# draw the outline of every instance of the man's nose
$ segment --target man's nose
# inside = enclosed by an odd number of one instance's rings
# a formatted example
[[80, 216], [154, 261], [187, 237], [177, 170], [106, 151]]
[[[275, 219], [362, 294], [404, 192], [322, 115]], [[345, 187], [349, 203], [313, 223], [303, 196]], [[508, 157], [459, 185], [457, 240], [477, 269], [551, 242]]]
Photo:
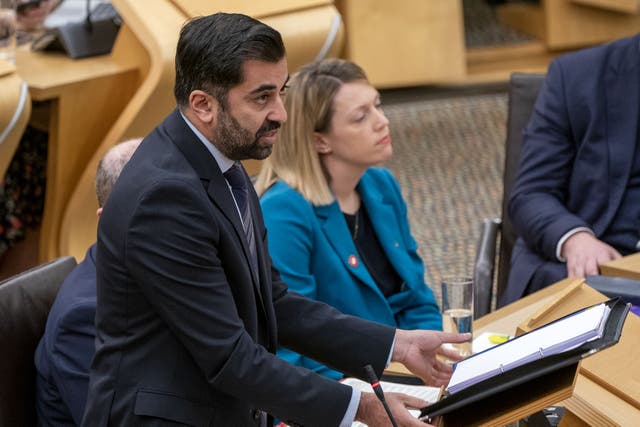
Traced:
[[286, 122], [288, 116], [281, 96], [278, 96], [276, 102], [272, 111], [268, 117], [269, 120], [275, 121], [281, 123]]

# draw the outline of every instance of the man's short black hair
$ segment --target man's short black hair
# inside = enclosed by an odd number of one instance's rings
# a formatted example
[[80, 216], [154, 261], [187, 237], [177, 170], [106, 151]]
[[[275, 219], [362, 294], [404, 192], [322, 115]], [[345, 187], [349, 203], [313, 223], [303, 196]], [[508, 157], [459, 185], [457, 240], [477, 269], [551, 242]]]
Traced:
[[230, 88], [243, 82], [242, 66], [246, 60], [258, 60], [268, 62], [279, 62], [285, 55], [285, 49], [281, 36], [278, 31], [248, 16], [240, 14], [217, 13], [212, 15], [194, 18], [183, 25], [178, 43], [175, 62], [176, 76], [174, 92], [178, 105], [182, 106], [187, 105], [190, 93], [194, 90], [201, 89], [212, 95], [225, 106], [226, 96]]

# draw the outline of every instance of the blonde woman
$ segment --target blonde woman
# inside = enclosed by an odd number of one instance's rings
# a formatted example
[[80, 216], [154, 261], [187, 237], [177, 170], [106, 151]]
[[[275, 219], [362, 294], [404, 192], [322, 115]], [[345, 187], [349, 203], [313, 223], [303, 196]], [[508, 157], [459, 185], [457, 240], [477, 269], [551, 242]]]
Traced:
[[[381, 108], [380, 95], [369, 83], [363, 70], [353, 63], [336, 58], [306, 65], [291, 79], [285, 100], [289, 118], [282, 128], [272, 154], [264, 163], [256, 183], [269, 236], [269, 248], [274, 264], [291, 290], [334, 306], [343, 312], [404, 329], [423, 329], [442, 330], [441, 317], [432, 292], [424, 282], [424, 265], [417, 252], [417, 245], [410, 232], [406, 207], [397, 182], [389, 171], [375, 166], [391, 157], [392, 151], [389, 123]], [[342, 374], [289, 350], [280, 349], [278, 354], [284, 359], [332, 378], [340, 378]]]

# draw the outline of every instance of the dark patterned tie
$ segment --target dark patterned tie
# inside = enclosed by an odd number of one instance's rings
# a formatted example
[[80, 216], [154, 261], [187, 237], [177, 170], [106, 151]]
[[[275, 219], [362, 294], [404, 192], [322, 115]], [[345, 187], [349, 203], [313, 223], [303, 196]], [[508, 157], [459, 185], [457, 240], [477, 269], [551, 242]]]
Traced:
[[241, 167], [237, 162], [230, 169], [224, 173], [225, 178], [231, 187], [233, 195], [237, 205], [250, 252], [253, 271], [256, 275], [258, 271], [257, 255], [254, 232], [251, 213], [249, 208], [248, 193], [248, 184], [246, 176]]

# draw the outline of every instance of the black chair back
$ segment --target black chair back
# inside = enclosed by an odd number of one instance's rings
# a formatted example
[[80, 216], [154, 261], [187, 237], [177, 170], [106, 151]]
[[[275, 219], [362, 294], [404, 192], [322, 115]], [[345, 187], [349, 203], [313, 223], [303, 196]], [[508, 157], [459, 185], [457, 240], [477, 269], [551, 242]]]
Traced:
[[517, 237], [508, 214], [508, 203], [510, 194], [519, 169], [523, 131], [530, 119], [536, 100], [544, 79], [545, 74], [513, 73], [510, 79], [507, 127], [503, 181], [502, 223], [501, 226], [497, 284], [497, 291], [498, 297], [506, 287], [509, 273], [512, 249]]
[[63, 257], [38, 266], [0, 282], [0, 426], [36, 426], [35, 401], [35, 378], [34, 353], [45, 328], [47, 317], [61, 284], [77, 263], [74, 257]]

